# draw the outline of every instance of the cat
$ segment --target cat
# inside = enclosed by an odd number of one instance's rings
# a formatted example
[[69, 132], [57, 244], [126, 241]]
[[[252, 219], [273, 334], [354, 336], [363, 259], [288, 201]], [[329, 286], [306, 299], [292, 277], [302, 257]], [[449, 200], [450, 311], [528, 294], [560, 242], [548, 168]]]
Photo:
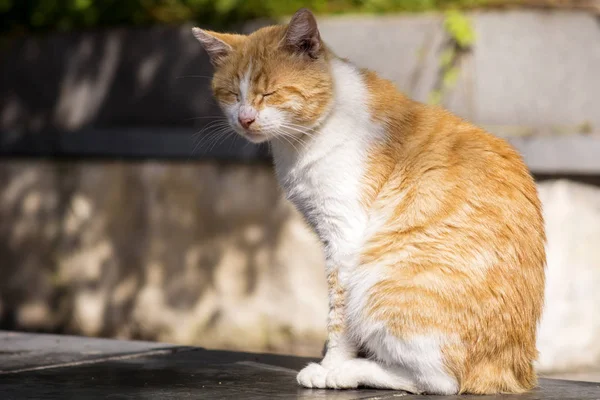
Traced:
[[[214, 65], [213, 92], [232, 128], [252, 143], [269, 142], [273, 155], [276, 177], [286, 195], [320, 238], [324, 248], [329, 296], [328, 332], [324, 360], [309, 364], [296, 375], [299, 385], [309, 388], [344, 389], [370, 387], [431, 394], [483, 394], [524, 392], [536, 386], [536, 331], [543, 304], [545, 257], [545, 233], [541, 207], [534, 180], [518, 153], [506, 142], [439, 107], [413, 101], [398, 91], [392, 83], [335, 55], [321, 38], [314, 14], [301, 8], [287, 25], [266, 26], [247, 36], [192, 29]], [[360, 348], [368, 353], [367, 359], [356, 356]]]

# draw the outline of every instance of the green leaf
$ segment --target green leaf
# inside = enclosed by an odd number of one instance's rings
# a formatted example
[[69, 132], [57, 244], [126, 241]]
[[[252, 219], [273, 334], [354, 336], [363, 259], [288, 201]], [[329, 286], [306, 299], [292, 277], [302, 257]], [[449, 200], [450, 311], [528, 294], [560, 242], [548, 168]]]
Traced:
[[475, 33], [470, 20], [462, 13], [456, 10], [449, 10], [446, 14], [444, 26], [446, 30], [461, 48], [468, 48], [475, 42]]
[[89, 8], [91, 6], [92, 2], [92, 0], [75, 0], [75, 9], [82, 11]]
[[452, 48], [446, 48], [442, 53], [440, 56], [440, 67], [445, 68], [451, 65], [455, 57], [455, 50]]
[[449, 88], [454, 86], [456, 83], [458, 79], [460, 70], [456, 67], [452, 67], [454, 68], [451, 68], [445, 72], [443, 78], [442, 83], [445, 88]]

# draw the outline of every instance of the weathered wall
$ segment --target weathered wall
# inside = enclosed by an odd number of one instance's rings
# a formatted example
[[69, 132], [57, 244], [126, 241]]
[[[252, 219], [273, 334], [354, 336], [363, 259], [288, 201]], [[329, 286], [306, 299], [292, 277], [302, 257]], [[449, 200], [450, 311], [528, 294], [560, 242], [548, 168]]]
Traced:
[[[282, 199], [270, 167], [263, 165], [225, 165], [207, 164], [20, 162], [0, 162], [0, 328], [69, 332], [77, 334], [137, 338], [206, 346], [319, 355], [324, 340], [327, 300], [321, 248], [291, 205]], [[600, 315], [598, 311], [600, 279], [600, 187], [552, 180], [539, 183], [548, 231], [548, 282], [544, 320], [540, 329], [540, 366], [544, 371], [578, 369], [600, 364]]]
[[539, 366], [543, 370], [582, 370], [589, 367], [600, 368], [600, 186], [577, 183], [565, 180], [543, 182], [538, 186], [544, 209], [544, 214], [547, 232], [547, 261], [545, 310], [539, 332], [538, 345], [540, 352]]
[[281, 199], [268, 166], [221, 166], [212, 164], [106, 163], [1, 162], [0, 167], [0, 328], [73, 332], [80, 334], [139, 338], [222, 347], [285, 351], [297, 353], [318, 352], [326, 313], [325, 283], [320, 248], [290, 205]]

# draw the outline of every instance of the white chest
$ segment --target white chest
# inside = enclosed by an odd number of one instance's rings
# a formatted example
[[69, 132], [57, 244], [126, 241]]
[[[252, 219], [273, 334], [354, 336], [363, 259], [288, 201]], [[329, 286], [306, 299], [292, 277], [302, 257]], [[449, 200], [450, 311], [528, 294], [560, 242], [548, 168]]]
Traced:
[[382, 138], [382, 129], [373, 123], [367, 105], [368, 92], [360, 74], [355, 68], [337, 60], [332, 66], [335, 90], [335, 103], [331, 112], [316, 133], [312, 132], [305, 145], [296, 147], [287, 145], [282, 141], [273, 141], [273, 148], [277, 177], [287, 197], [297, 208], [316, 232], [324, 245], [328, 264], [334, 267], [341, 267], [345, 264], [352, 264], [353, 260], [362, 246], [367, 223], [367, 212], [361, 203], [367, 158], [374, 143]]
[[339, 143], [336, 147], [326, 151], [313, 151], [298, 159], [295, 164], [276, 163], [277, 177], [288, 199], [295, 205], [318, 235], [324, 245], [328, 258], [334, 262], [355, 253], [361, 242], [366, 222], [366, 214], [361, 205], [361, 183], [364, 166], [356, 148], [349, 143]]

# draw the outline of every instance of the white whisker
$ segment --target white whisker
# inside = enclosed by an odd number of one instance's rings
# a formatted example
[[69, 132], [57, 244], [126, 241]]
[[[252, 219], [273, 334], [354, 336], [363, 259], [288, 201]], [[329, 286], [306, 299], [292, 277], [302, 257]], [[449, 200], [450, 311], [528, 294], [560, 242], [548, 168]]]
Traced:
[[214, 121], [192, 136], [197, 136], [201, 134], [209, 129], [215, 129], [215, 130], [200, 138], [194, 146], [190, 155], [193, 155], [201, 148], [206, 145], [212, 145], [210, 149], [214, 147], [215, 143], [220, 140], [222, 134], [230, 128], [229, 124], [223, 121]]

